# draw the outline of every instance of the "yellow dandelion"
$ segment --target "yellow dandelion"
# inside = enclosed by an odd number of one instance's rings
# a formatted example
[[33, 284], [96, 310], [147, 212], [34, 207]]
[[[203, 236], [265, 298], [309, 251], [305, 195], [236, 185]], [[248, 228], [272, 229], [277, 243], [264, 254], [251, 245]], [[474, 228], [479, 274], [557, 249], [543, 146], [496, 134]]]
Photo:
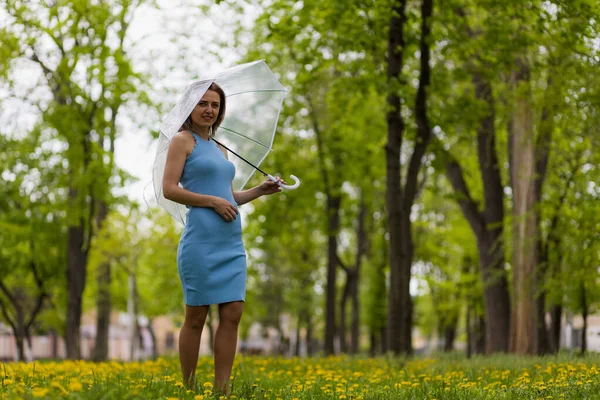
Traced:
[[36, 398], [46, 397], [50, 389], [46, 388], [34, 388], [32, 391], [32, 396]]
[[64, 396], [69, 395], [69, 393], [59, 382], [55, 381], [51, 382], [51, 384], [52, 387], [58, 389]]
[[82, 390], [83, 388], [83, 386], [79, 381], [73, 380], [68, 385], [70, 391], [73, 392], [77, 392]]

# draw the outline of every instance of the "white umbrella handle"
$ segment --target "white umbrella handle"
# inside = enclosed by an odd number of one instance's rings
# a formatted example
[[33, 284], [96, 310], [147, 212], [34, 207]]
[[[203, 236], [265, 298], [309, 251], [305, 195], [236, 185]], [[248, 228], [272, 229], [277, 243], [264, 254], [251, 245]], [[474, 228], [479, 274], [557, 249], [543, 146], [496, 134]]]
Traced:
[[293, 185], [287, 185], [282, 183], [276, 178], [269, 174], [267, 176], [269, 180], [275, 182], [281, 187], [285, 189], [292, 190], [298, 188], [300, 185], [300, 181], [296, 176], [292, 175], [290, 175], [291, 179], [295, 182]]

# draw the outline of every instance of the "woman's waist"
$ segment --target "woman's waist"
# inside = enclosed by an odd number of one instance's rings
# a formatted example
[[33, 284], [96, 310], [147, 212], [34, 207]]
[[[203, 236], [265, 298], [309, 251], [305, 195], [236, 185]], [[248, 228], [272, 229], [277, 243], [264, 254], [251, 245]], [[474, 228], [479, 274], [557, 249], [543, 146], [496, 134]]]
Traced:
[[[196, 194], [210, 196], [218, 197], [224, 199], [237, 206], [231, 190], [222, 190], [214, 189], [216, 190], [207, 189], [197, 190], [193, 190], [193, 188], [185, 187], [184, 185], [184, 189], [185, 189]], [[192, 208], [189, 205], [188, 208]]]
[[232, 235], [236, 236], [241, 235], [242, 230], [241, 221], [241, 217], [239, 214], [236, 219], [232, 221], [225, 221], [222, 216], [217, 213], [214, 209], [206, 207], [191, 207], [188, 211], [186, 217], [186, 223], [183, 234], [184, 237], [189, 236], [199, 239], [201, 237], [213, 239], [223, 235], [227, 236]]

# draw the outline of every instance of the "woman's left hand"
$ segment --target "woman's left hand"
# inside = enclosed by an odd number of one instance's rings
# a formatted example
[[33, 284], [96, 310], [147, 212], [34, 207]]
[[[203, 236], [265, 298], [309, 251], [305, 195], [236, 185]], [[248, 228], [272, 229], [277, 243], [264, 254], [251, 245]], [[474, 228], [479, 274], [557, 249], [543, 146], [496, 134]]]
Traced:
[[[270, 180], [267, 180], [257, 187], [261, 195], [268, 195], [276, 193], [281, 192], [281, 188], [277, 183]], [[276, 177], [278, 181], [284, 184], [286, 183], [281, 179], [282, 178], [277, 177]]]

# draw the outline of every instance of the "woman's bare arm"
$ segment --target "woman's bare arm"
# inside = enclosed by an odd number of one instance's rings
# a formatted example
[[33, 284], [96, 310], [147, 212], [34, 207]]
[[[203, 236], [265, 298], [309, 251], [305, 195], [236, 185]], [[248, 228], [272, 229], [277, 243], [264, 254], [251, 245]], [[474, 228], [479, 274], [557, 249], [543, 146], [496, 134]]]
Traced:
[[[189, 138], [185, 137], [183, 133], [178, 133], [172, 139], [168, 150], [163, 181], [163, 194], [165, 198], [184, 205], [200, 207], [213, 207], [214, 196], [199, 194], [186, 190], [179, 186], [179, 182], [181, 178], [186, 159], [191, 152]], [[193, 142], [191, 147], [193, 150]]]
[[[234, 191], [232, 186], [232, 191], [235, 202], [239, 205], [242, 205], [252, 201], [262, 196], [277, 193], [281, 191], [281, 189], [277, 183], [270, 180], [266, 180], [266, 181], [259, 185], [250, 189], [242, 191]], [[227, 151], [223, 147], [219, 146], [227, 159], [229, 159]], [[281, 180], [278, 178], [281, 182], [286, 183]]]

